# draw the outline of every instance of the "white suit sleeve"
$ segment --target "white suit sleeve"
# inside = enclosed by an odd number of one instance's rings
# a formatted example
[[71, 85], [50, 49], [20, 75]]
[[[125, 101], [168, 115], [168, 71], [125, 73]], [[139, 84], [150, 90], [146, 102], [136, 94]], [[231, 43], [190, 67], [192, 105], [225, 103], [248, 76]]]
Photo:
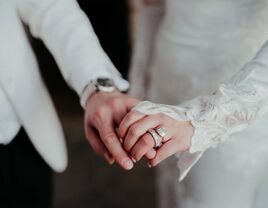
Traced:
[[80, 96], [83, 90], [90, 80], [96, 79], [98, 77], [105, 77], [113, 79], [118, 88], [123, 91], [128, 89], [128, 82], [122, 79], [121, 76], [101, 47], [98, 39], [95, 34], [88, 18], [80, 8], [76, 0], [17, 0], [17, 7], [21, 17], [24, 22], [29, 25], [32, 34], [36, 37], [41, 39], [53, 55], [65, 79], [71, 87], [75, 89]]
[[168, 112], [163, 108], [167, 108], [172, 112], [173, 116], [178, 116], [178, 112], [184, 116], [179, 116], [182, 119], [190, 120], [195, 129], [191, 145], [189, 152], [180, 154], [179, 161], [179, 167], [181, 171], [181, 179], [183, 178], [197, 160], [201, 157], [203, 152], [209, 148], [217, 146], [220, 142], [224, 142], [233, 134], [244, 130], [257, 119], [267, 114], [268, 110], [268, 40], [255, 57], [255, 58], [243, 67], [232, 79], [225, 83], [220, 85], [218, 90], [213, 95], [205, 97], [199, 97], [183, 104], [179, 107], [171, 106], [167, 106], [147, 103], [142, 103], [134, 109], [149, 115], [151, 111], [158, 112]]
[[18, 132], [21, 126], [21, 125], [18, 118], [9, 101], [3, 90], [1, 89], [1, 85], [0, 88], [0, 133], [0, 144], [7, 144], [11, 142]]
[[148, 68], [150, 65], [151, 58], [153, 54], [154, 48], [154, 44], [157, 32], [164, 13], [164, 0], [151, 0], [142, 7], [137, 18], [137, 33], [135, 38], [135, 42], [133, 50], [132, 62], [131, 63], [129, 79], [132, 84], [129, 92], [131, 95], [141, 99], [145, 97], [146, 84], [148, 80], [148, 72], [149, 72]]

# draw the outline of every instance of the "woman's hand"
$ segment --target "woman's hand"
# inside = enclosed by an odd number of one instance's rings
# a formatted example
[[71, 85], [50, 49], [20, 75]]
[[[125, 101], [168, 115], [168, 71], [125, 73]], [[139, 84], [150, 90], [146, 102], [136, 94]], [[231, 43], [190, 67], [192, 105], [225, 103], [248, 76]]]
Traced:
[[[124, 141], [124, 148], [130, 155], [134, 160], [139, 161], [145, 155], [149, 161], [150, 166], [155, 166], [165, 159], [178, 152], [187, 151], [190, 147], [191, 143], [191, 139], [194, 131], [193, 127], [189, 121], [178, 121], [162, 113], [153, 115], [145, 115], [136, 111], [132, 110], [125, 116], [121, 123], [119, 127], [119, 132], [120, 136]], [[158, 134], [162, 141], [162, 145], [160, 147], [156, 147], [156, 142], [153, 136], [149, 131], [149, 129], [155, 130], [160, 127], [162, 130], [166, 130], [166, 134], [162, 137]]]

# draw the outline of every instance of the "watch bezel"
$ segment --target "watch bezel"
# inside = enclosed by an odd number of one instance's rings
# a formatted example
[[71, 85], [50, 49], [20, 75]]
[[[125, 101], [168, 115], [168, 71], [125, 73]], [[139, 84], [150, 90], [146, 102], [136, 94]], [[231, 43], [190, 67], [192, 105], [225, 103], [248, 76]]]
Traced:
[[113, 80], [109, 78], [98, 78], [96, 81], [95, 85], [98, 91], [105, 92], [112, 92], [116, 90], [116, 88]]

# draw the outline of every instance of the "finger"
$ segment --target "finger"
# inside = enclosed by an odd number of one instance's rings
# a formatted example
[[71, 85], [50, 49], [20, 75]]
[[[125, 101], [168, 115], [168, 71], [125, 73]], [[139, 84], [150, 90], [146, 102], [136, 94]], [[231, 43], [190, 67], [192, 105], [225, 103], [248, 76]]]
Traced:
[[148, 151], [145, 155], [145, 157], [149, 160], [153, 160], [151, 159], [155, 158], [156, 154], [156, 151], [153, 147], [152, 149]]
[[113, 113], [113, 119], [115, 122], [116, 126], [119, 126], [120, 123], [124, 117], [127, 113], [127, 107], [125, 102], [120, 98], [114, 98], [116, 99], [112, 99], [109, 101], [109, 105], [112, 109], [113, 111], [112, 115]]
[[131, 98], [131, 97], [127, 99], [126, 100], [127, 111], [129, 111], [140, 102], [140, 101], [134, 98]]
[[114, 121], [116, 125], [117, 128], [120, 124], [122, 120], [127, 113], [127, 109], [125, 108], [123, 107], [125, 106], [121, 106], [120, 110], [114, 110]]
[[157, 150], [155, 158], [149, 161], [149, 164], [153, 167], [157, 165], [164, 160], [171, 156], [179, 151], [179, 145], [177, 141], [171, 139], [171, 140], [167, 142], [160, 147], [161, 148]]
[[97, 125], [96, 128], [97, 128], [100, 135], [102, 141], [110, 153], [118, 164], [123, 168], [127, 170], [129, 170], [133, 168], [133, 163], [131, 159], [130, 159], [128, 155], [123, 148], [115, 132], [114, 128], [114, 124], [111, 119], [107, 118], [108, 119], [104, 119], [102, 125]]
[[145, 135], [141, 137], [137, 143], [136, 143], [131, 152], [131, 156], [137, 161], [138, 161], [148, 152], [154, 147], [155, 143], [153, 138], [150, 133], [146, 133]]
[[102, 143], [100, 138], [98, 134], [94, 128], [90, 126], [86, 126], [85, 131], [86, 137], [87, 139], [94, 151], [97, 155], [102, 155], [109, 164], [113, 164], [114, 163], [114, 159], [109, 153], [105, 147]]
[[121, 138], [124, 138], [126, 134], [128, 129], [132, 124], [145, 117], [147, 116], [136, 111], [131, 111], [126, 115], [125, 116], [121, 122], [119, 126], [119, 134]]
[[154, 128], [160, 125], [161, 120], [160, 120], [158, 115], [150, 115], [152, 116], [147, 116], [141, 119], [130, 126], [125, 137], [124, 144], [124, 146], [125, 150], [129, 152], [134, 146], [141, 136], [142, 137], [149, 129]]

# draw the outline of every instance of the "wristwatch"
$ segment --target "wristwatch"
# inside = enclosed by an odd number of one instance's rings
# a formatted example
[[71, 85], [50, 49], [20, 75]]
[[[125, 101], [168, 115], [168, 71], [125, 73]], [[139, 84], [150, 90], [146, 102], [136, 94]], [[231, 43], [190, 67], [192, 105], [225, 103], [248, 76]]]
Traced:
[[81, 97], [81, 101], [80, 101], [82, 106], [85, 107], [87, 101], [90, 96], [97, 92], [113, 92], [117, 89], [112, 79], [106, 78], [97, 78], [96, 80], [92, 80], [85, 88], [82, 93]]

